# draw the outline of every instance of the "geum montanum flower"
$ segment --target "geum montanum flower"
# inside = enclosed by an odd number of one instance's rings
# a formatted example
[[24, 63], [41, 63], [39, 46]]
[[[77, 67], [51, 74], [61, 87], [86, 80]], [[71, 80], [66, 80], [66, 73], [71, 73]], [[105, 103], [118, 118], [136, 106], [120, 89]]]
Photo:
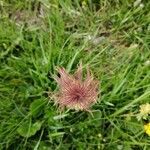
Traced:
[[144, 126], [145, 133], [150, 136], [150, 122], [145, 125]]
[[144, 104], [143, 103], [140, 107], [139, 113], [137, 114], [137, 118], [138, 120], [145, 119], [146, 120], [147, 119], [149, 114], [150, 114], [150, 104], [148, 103]]
[[97, 102], [98, 94], [98, 90], [99, 84], [98, 80], [95, 80], [91, 74], [88, 68], [87, 69], [87, 75], [85, 79], [86, 80], [83, 80], [82, 71], [82, 64], [80, 64], [77, 70], [74, 75], [70, 75], [64, 68], [58, 68], [57, 70], [60, 76], [54, 77], [59, 86], [59, 90], [56, 97], [56, 104], [57, 104], [62, 108], [66, 107], [66, 108], [70, 109], [81, 110], [85, 110], [89, 111], [90, 106]]

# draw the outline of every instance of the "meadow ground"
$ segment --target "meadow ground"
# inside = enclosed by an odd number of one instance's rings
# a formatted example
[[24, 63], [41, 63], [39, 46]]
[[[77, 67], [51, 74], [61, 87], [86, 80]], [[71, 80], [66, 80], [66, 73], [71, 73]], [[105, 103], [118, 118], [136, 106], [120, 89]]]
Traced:
[[[87, 1], [77, 0], [30, 0], [0, 0], [0, 149], [21, 150], [31, 149], [38, 150], [98, 150], [150, 150], [150, 136], [144, 130], [144, 125], [150, 121], [148, 114], [150, 112], [150, 108], [146, 109], [145, 104], [150, 101], [150, 8], [150, 1], [118, 0], [100, 0]], [[62, 66], [72, 73], [76, 70], [77, 66], [82, 59], [84, 69], [88, 65], [100, 83], [99, 91], [101, 93], [97, 103], [91, 107], [92, 114], [85, 111], [81, 111], [67, 110], [61, 111], [54, 105], [54, 101], [52, 95], [58, 90], [57, 85], [52, 76], [57, 73], [55, 67]], [[149, 112], [142, 112], [148, 109]], [[140, 109], [140, 105], [143, 110]]]

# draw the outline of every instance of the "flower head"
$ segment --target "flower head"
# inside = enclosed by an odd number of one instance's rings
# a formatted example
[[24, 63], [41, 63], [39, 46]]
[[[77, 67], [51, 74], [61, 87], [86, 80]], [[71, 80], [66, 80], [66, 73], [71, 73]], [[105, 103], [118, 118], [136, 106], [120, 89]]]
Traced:
[[56, 98], [56, 103], [59, 104], [60, 107], [66, 107], [70, 109], [81, 110], [88, 110], [91, 105], [95, 103], [96, 103], [98, 95], [98, 81], [93, 79], [93, 77], [90, 72], [88, 68], [87, 71], [87, 75], [85, 80], [83, 82], [82, 77], [82, 65], [81, 63], [74, 75], [70, 75], [69, 72], [68, 74], [64, 68], [58, 68], [58, 72], [60, 76], [59, 78], [58, 76], [54, 78], [58, 84], [60, 89], [59, 90], [58, 95]]
[[150, 137], [150, 122], [145, 125], [144, 126], [145, 133], [149, 135]]
[[143, 103], [140, 107], [139, 114], [137, 116], [138, 120], [142, 119], [140, 118], [146, 119], [147, 119], [147, 118], [150, 113], [150, 104], [148, 103], [144, 104]]

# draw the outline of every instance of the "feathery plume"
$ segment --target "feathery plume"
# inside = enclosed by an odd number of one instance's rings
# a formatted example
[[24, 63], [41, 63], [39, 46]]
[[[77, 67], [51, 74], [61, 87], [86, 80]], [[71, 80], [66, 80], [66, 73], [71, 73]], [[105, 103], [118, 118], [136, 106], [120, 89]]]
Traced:
[[89, 110], [89, 108], [92, 104], [96, 103], [98, 95], [98, 86], [99, 84], [97, 80], [94, 80], [94, 79], [89, 70], [89, 68], [87, 68], [87, 75], [85, 80], [83, 80], [82, 75], [82, 66], [81, 62], [77, 70], [74, 75], [70, 75], [64, 68], [58, 68], [57, 70], [60, 76], [59, 78], [58, 76], [54, 78], [58, 84], [59, 86], [59, 92], [57, 93], [56, 100], [56, 104], [63, 108], [66, 107], [70, 109], [81, 110]]

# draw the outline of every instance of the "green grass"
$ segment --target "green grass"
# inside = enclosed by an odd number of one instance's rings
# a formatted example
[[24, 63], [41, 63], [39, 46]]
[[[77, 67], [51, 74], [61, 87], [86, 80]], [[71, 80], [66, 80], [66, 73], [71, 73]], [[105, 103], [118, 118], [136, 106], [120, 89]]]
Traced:
[[[144, 6], [143, 8], [139, 5], [134, 8], [134, 0], [116, 1], [100, 0], [91, 0], [87, 1], [77, 0], [72, 1], [68, 0], [34, 0], [30, 1], [12, 0], [1, 0], [0, 3], [0, 98], [0, 149], [5, 149], [24, 150], [28, 149], [41, 150], [70, 150], [98, 150], [150, 150], [150, 137], [144, 133], [143, 126], [145, 123], [150, 121], [150, 119], [137, 121], [136, 115], [139, 110], [139, 106], [150, 101], [150, 65], [146, 62], [150, 61], [150, 15], [149, 11], [150, 7], [150, 2], [145, 0], [141, 2]], [[100, 81], [100, 86], [99, 91], [102, 93], [97, 102], [91, 109], [93, 116], [87, 112], [81, 112], [66, 110], [62, 112], [54, 105], [52, 94], [57, 90], [57, 86], [52, 74], [56, 74], [56, 67], [61, 66], [65, 68], [71, 73], [75, 71], [80, 61], [82, 61], [84, 68], [89, 65], [95, 77]]]

